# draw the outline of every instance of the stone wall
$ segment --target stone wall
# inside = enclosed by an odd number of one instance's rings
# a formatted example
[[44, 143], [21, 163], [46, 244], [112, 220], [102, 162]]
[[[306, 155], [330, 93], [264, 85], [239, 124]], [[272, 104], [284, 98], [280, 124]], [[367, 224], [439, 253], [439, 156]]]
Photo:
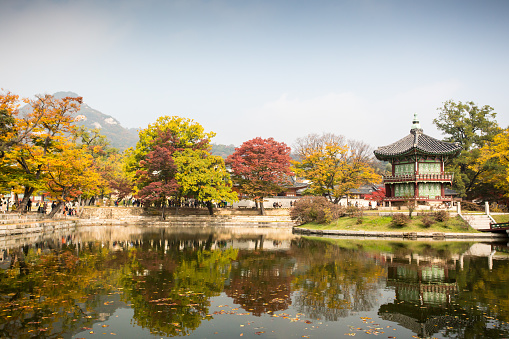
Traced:
[[[118, 220], [133, 219], [140, 219], [146, 217], [158, 217], [161, 215], [161, 211], [155, 209], [145, 210], [139, 207], [84, 207], [78, 216], [83, 219], [114, 219]], [[260, 215], [259, 210], [250, 208], [221, 208], [213, 210], [216, 216], [256, 216]], [[178, 208], [178, 216], [208, 216], [209, 214], [207, 208]], [[266, 209], [266, 216], [289, 216], [289, 209], [285, 208], [279, 208], [277, 209]], [[171, 216], [175, 216], [175, 208], [168, 208], [166, 211], [166, 215]]]

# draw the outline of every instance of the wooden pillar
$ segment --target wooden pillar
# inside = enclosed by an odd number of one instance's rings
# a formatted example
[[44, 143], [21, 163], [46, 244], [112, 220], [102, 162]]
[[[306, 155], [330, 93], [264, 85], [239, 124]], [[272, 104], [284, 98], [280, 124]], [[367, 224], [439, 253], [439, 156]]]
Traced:
[[444, 185], [445, 187], [444, 183], [441, 183], [441, 197], [444, 198], [445, 196], [445, 189]]

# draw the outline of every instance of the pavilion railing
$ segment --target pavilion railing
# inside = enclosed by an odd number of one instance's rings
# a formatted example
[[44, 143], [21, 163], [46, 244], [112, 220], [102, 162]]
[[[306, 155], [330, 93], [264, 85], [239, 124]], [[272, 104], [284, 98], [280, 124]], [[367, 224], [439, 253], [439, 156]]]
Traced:
[[385, 197], [384, 200], [387, 201], [398, 201], [413, 200], [417, 200], [421, 201], [426, 200], [434, 200], [447, 201], [451, 201], [452, 199], [451, 197], [439, 196], [432, 197], [428, 196], [416, 196], [418, 197], [410, 196], [397, 196], [393, 197]]
[[384, 183], [409, 182], [415, 182], [419, 181], [426, 182], [452, 182], [454, 176], [453, 173], [447, 172], [442, 174], [410, 174], [390, 176], [384, 176], [383, 179]]

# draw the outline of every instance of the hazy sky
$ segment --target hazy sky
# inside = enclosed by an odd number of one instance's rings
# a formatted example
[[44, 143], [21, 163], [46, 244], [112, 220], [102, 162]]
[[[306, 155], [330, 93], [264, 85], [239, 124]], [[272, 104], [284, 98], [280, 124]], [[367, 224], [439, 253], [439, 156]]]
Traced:
[[442, 137], [431, 123], [445, 100], [469, 101], [494, 107], [501, 126], [509, 126], [509, 1], [425, 0], [288, 1], [142, 0], [0, 0], [0, 30], [2, 45], [0, 56], [0, 87], [25, 97], [60, 91], [73, 91], [82, 96], [88, 105], [116, 118], [125, 127], [145, 127], [163, 115], [177, 115], [193, 119], [217, 135], [212, 142], [238, 145], [254, 137], [272, 137], [293, 146], [296, 138], [312, 133], [330, 132], [366, 142], [375, 147], [386, 145], [408, 134], [414, 113], [418, 113], [425, 133], [438, 138]]

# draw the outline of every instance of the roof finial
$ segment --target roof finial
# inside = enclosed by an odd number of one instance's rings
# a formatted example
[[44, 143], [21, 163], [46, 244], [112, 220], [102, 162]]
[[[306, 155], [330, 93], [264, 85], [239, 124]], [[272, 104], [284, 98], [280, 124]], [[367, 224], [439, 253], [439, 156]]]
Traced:
[[423, 131], [420, 125], [417, 113], [415, 113], [414, 116], [412, 123], [412, 126], [410, 132], [414, 134], [417, 132], [418, 132], [422, 133]]

